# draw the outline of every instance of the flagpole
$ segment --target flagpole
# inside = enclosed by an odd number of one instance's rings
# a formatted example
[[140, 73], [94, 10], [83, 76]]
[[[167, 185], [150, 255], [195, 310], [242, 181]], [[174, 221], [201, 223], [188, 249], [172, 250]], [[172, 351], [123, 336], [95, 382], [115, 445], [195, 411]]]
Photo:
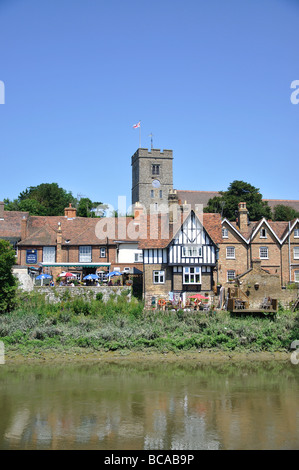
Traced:
[[139, 129], [139, 148], [141, 148], [141, 121], [138, 122], [140, 122]]

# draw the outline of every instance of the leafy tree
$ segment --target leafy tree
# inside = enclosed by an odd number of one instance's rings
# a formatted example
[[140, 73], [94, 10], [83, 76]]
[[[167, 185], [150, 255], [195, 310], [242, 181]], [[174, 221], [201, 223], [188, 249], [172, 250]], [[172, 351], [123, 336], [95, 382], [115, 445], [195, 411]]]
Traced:
[[0, 313], [4, 313], [11, 310], [15, 305], [15, 299], [17, 286], [17, 282], [15, 278], [12, 273], [12, 268], [15, 263], [15, 252], [13, 248], [9, 242], [5, 240], [0, 240]]
[[91, 209], [93, 208], [93, 204], [91, 200], [88, 198], [85, 197], [80, 199], [77, 209], [77, 216], [82, 217], [92, 217]]
[[60, 187], [59, 187], [57, 183], [44, 183], [34, 187], [32, 186], [23, 191], [19, 194], [18, 198], [12, 201], [8, 199], [4, 199], [5, 205], [5, 210], [22, 211], [28, 212], [32, 215], [45, 215], [49, 216], [60, 215], [64, 215], [64, 208], [68, 206], [70, 203], [75, 204], [76, 200], [71, 193]]
[[59, 187], [57, 183], [44, 183], [34, 187], [28, 187], [25, 191], [21, 192], [18, 199], [21, 208], [25, 201], [36, 201], [32, 207], [36, 215], [40, 215], [55, 216], [64, 214], [64, 209], [71, 203], [75, 203], [75, 198], [73, 197], [71, 192], [67, 192], [64, 188]]
[[222, 214], [222, 216], [227, 218], [230, 220], [235, 220], [239, 202], [245, 202], [249, 213], [249, 218], [252, 220], [260, 220], [262, 217], [271, 218], [271, 210], [267, 203], [262, 200], [262, 196], [258, 189], [246, 182], [236, 180], [231, 183], [226, 191], [219, 191], [220, 195], [210, 199], [207, 206], [204, 210], [204, 212], [217, 212]]
[[298, 212], [294, 209], [291, 207], [281, 204], [274, 206], [273, 216], [273, 220], [278, 221], [290, 221], [298, 217], [299, 217], [299, 212]]

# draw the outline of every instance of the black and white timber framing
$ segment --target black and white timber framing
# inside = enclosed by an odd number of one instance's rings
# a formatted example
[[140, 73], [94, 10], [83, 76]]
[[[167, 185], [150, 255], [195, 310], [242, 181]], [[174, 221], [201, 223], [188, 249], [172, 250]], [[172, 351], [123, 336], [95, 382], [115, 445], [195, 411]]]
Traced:
[[211, 239], [205, 230], [201, 222], [194, 213], [192, 210], [178, 232], [170, 243], [167, 248], [160, 249], [156, 248], [143, 250], [143, 256], [144, 264], [166, 264], [170, 266], [198, 265], [201, 266], [215, 266], [216, 262], [216, 246]]

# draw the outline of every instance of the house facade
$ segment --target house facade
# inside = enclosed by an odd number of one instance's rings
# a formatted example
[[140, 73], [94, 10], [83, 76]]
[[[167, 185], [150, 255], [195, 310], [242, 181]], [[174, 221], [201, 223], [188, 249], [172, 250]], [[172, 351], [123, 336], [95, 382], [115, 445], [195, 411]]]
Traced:
[[269, 273], [279, 277], [281, 288], [291, 283], [299, 283], [299, 219], [296, 219], [291, 222], [275, 222], [267, 220], [264, 218], [256, 222], [249, 220], [245, 202], [239, 203], [238, 217], [236, 222], [231, 222], [226, 219], [222, 219], [222, 239], [220, 244], [218, 269], [219, 275], [219, 281], [222, 285], [226, 285], [240, 275], [252, 267], [253, 260], [260, 260], [261, 268], [265, 270]]
[[116, 270], [130, 274], [141, 273], [143, 264], [140, 256], [141, 252], [136, 241], [132, 241], [128, 236], [130, 224], [134, 223], [134, 217], [88, 218], [76, 217], [76, 209], [70, 206], [65, 211], [65, 216], [29, 216], [21, 218], [20, 229], [20, 238], [17, 244], [17, 264], [33, 270], [40, 270], [56, 277], [63, 271], [72, 271], [80, 279], [87, 274], [94, 273], [101, 274]]
[[176, 301], [180, 300], [184, 303], [188, 296], [194, 293], [209, 293], [213, 292], [217, 277], [218, 244], [221, 238], [221, 220], [219, 214], [204, 214], [182, 208], [178, 212], [178, 217], [174, 219], [170, 214], [161, 214], [157, 217], [147, 215], [141, 218], [141, 225], [146, 225], [145, 231], [141, 229], [139, 247], [143, 249], [144, 277], [144, 297], [147, 305], [162, 299], [166, 301], [170, 298]]

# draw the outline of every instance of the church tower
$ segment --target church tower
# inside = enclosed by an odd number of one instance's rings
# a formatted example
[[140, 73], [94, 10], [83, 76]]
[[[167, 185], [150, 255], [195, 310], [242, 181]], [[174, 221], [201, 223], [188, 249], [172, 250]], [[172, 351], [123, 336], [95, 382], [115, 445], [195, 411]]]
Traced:
[[149, 214], [150, 207], [155, 208], [158, 210], [160, 205], [168, 206], [168, 196], [169, 190], [173, 189], [173, 150], [165, 150], [153, 149], [149, 150], [140, 147], [134, 154], [131, 159], [132, 171], [132, 205], [139, 201], [145, 208]]

